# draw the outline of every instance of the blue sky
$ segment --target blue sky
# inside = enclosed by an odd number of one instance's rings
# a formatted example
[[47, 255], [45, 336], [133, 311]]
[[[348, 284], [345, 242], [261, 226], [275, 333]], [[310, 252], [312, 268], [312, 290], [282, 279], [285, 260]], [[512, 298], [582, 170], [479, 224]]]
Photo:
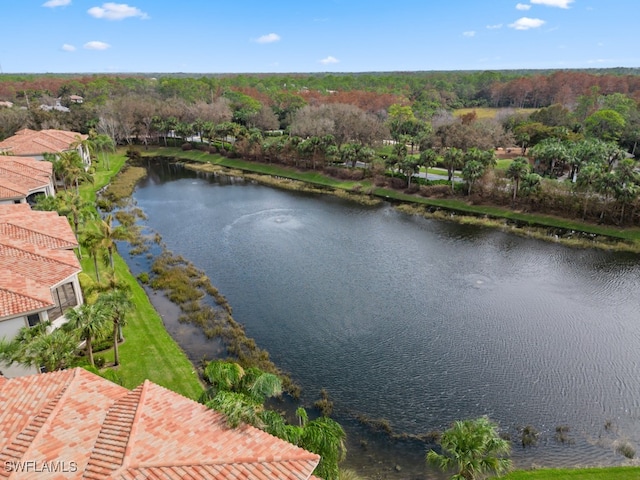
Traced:
[[51, 73], [178, 72], [203, 73], [289, 72], [343, 72], [388, 71], [640, 67], [640, 53], [637, 29], [638, 0], [242, 0], [131, 0], [126, 3], [91, 0], [1, 0], [0, 65], [3, 73]]

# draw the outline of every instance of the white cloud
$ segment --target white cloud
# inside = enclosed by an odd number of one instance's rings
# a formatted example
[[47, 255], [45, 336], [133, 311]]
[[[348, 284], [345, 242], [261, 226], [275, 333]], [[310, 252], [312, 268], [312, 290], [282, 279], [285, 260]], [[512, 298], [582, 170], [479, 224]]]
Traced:
[[533, 18], [523, 17], [510, 24], [509, 23], [509, 27], [517, 30], [526, 30], [541, 27], [545, 22], [544, 20]]
[[133, 7], [126, 4], [118, 4], [111, 2], [103, 3], [102, 7], [93, 7], [88, 10], [88, 14], [98, 19], [115, 20], [120, 20], [131, 17], [139, 17], [142, 19], [147, 19], [149, 18], [147, 14], [136, 7]]
[[569, 4], [573, 3], [574, 0], [530, 0], [532, 4], [544, 5], [553, 7], [557, 7], [566, 9], [569, 8]]
[[98, 41], [91, 41], [84, 44], [84, 48], [86, 49], [93, 50], [105, 50], [111, 47], [112, 46], [104, 42]]
[[332, 56], [329, 56], [319, 61], [321, 63], [325, 65], [334, 64], [339, 63], [339, 60]]
[[71, 4], [71, 0], [49, 0], [46, 2], [41, 6], [46, 7], [53, 8], [62, 6], [66, 6]]
[[496, 24], [492, 25], [487, 25], [486, 28], [491, 30], [494, 29], [498, 29], [502, 28], [503, 24]]
[[72, 45], [68, 44], [63, 44], [62, 49], [63, 51], [72, 52], [76, 50], [76, 47]]
[[266, 35], [260, 36], [256, 41], [256, 42], [261, 44], [272, 43], [279, 41], [280, 41], [281, 37], [278, 34], [274, 33], [270, 33]]
[[465, 31], [464, 33], [463, 31], [463, 36], [468, 37], [474, 37], [476, 33], [475, 31]]
[[527, 4], [518, 3], [515, 8], [518, 10], [525, 11], [529, 10], [531, 7], [531, 5]]

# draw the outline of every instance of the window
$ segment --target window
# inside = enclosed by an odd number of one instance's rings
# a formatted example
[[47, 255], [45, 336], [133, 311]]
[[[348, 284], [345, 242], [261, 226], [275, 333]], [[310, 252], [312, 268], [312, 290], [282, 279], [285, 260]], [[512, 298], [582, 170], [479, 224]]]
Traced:
[[39, 324], [40, 322], [40, 315], [36, 313], [37, 314], [32, 314], [27, 316], [27, 319], [29, 327], [33, 327]]

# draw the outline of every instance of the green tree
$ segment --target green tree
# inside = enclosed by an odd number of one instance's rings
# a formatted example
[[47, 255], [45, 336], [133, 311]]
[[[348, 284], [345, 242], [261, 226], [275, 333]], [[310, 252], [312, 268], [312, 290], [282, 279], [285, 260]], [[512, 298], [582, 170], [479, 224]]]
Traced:
[[10, 342], [0, 338], [0, 360], [8, 364], [16, 363], [25, 366], [38, 368], [43, 367], [47, 371], [54, 371], [70, 367], [76, 358], [76, 351], [78, 347], [78, 336], [74, 333], [59, 329], [54, 330], [48, 334], [51, 322], [44, 322], [32, 327], [23, 327]]
[[447, 169], [448, 175], [448, 179], [451, 183], [452, 193], [454, 190], [454, 174], [455, 170], [461, 168], [463, 165], [464, 153], [462, 150], [455, 147], [451, 147], [446, 149], [445, 150], [443, 156], [443, 164]]
[[[100, 156], [105, 169], [110, 170], [109, 153], [115, 153], [116, 149], [116, 145], [114, 140], [109, 136], [105, 134], [96, 134], [93, 131], [89, 138], [93, 143], [93, 147], [96, 151], [100, 152]], [[166, 143], [166, 137], [165, 140]]]
[[92, 344], [94, 339], [100, 339], [105, 336], [109, 322], [109, 314], [103, 306], [98, 304], [86, 304], [86, 303], [75, 309], [71, 309], [65, 313], [68, 322], [64, 328], [70, 330], [78, 330], [80, 339], [86, 341], [86, 351], [89, 362], [91, 366], [95, 367]]
[[439, 159], [439, 155], [435, 150], [430, 148], [426, 148], [421, 150], [419, 158], [419, 164], [425, 168], [425, 180], [428, 180], [428, 170], [436, 165]]
[[465, 163], [460, 174], [467, 184], [467, 194], [471, 196], [472, 187], [484, 174], [487, 168], [480, 162], [476, 160], [472, 160]]
[[99, 296], [97, 303], [105, 309], [112, 322], [113, 328], [114, 366], [120, 365], [119, 356], [118, 343], [124, 340], [122, 329], [126, 324], [126, 316], [134, 307], [130, 293], [123, 289], [113, 289]]
[[625, 128], [626, 123], [624, 117], [614, 110], [603, 109], [595, 112], [585, 119], [584, 123], [584, 127], [587, 134], [605, 141], [617, 142], [620, 138]]
[[589, 201], [595, 192], [598, 185], [605, 172], [603, 165], [595, 162], [589, 162], [581, 168], [576, 177], [576, 181], [574, 187], [576, 191], [581, 192], [583, 199], [582, 218], [585, 219], [587, 213]]
[[521, 179], [528, 173], [530, 172], [530, 167], [528, 159], [525, 157], [516, 157], [513, 161], [509, 166], [506, 172], [506, 176], [513, 181], [513, 195], [512, 200], [515, 202]]
[[114, 253], [116, 249], [116, 240], [124, 240], [128, 238], [128, 234], [126, 230], [123, 226], [113, 226], [113, 218], [111, 214], [109, 214], [98, 223], [98, 231], [92, 232], [90, 236], [94, 236], [89, 243], [91, 245], [96, 245], [94, 246], [107, 252], [106, 258], [113, 272], [115, 272], [114, 257]]
[[500, 437], [497, 425], [486, 416], [475, 419], [456, 422], [442, 434], [440, 441], [443, 453], [441, 454], [431, 450], [427, 453], [426, 459], [428, 463], [435, 466], [444, 471], [454, 470], [458, 472], [452, 476], [450, 480], [476, 480], [484, 478], [491, 474], [500, 474], [508, 471], [511, 467], [511, 462], [507, 457], [510, 452], [510, 444]]
[[218, 360], [210, 362], [205, 366], [204, 375], [210, 386], [202, 396], [200, 400], [208, 406], [225, 414], [230, 425], [234, 427], [242, 423], [250, 424], [282, 439], [306, 449], [321, 456], [321, 461], [313, 474], [328, 480], [337, 480], [339, 473], [338, 464], [345, 458], [346, 452], [345, 441], [346, 435], [340, 424], [324, 416], [309, 422], [305, 408], [298, 408], [296, 412], [299, 421], [298, 425], [288, 425], [280, 413], [265, 408], [264, 404], [267, 399], [281, 394], [282, 386], [279, 377], [256, 368], [243, 368], [235, 362]]

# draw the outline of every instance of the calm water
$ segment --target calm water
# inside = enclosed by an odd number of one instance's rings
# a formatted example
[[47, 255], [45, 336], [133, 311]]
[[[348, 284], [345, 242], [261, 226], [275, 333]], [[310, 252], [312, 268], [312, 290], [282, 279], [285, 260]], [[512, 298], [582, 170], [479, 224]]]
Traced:
[[[625, 458], [615, 453], [614, 442], [627, 440], [640, 446], [640, 317], [640, 264], [638, 256], [566, 248], [554, 244], [524, 239], [494, 231], [405, 216], [388, 206], [366, 208], [332, 198], [301, 195], [227, 179], [222, 182], [182, 171], [172, 180], [165, 167], [154, 171], [134, 194], [138, 204], [147, 214], [149, 227], [159, 232], [170, 250], [183, 255], [205, 271], [233, 306], [234, 318], [245, 325], [248, 334], [303, 386], [308, 403], [317, 398], [320, 388], [327, 388], [342, 419], [357, 413], [388, 419], [396, 431], [418, 433], [445, 428], [453, 420], [488, 414], [516, 438], [518, 426], [531, 424], [542, 433], [539, 446], [529, 450], [514, 448], [513, 458], [519, 466], [539, 465], [622, 464]], [[561, 445], [553, 438], [557, 425], [570, 425], [570, 442]], [[364, 435], [354, 426], [352, 444]], [[200, 345], [197, 356], [201, 357], [208, 347]], [[409, 446], [388, 447], [409, 452]]]

